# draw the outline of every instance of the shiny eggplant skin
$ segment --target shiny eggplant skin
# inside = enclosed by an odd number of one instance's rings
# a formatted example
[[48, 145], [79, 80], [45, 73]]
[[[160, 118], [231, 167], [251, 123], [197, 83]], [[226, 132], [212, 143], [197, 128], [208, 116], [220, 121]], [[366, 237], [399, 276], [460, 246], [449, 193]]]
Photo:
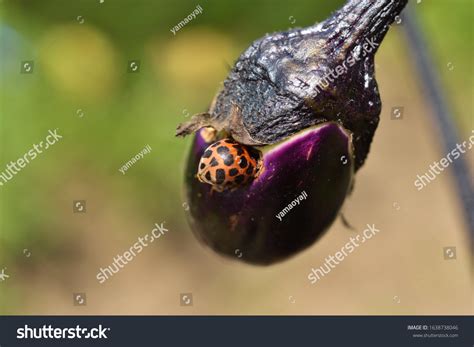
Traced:
[[[209, 144], [201, 135], [202, 130], [195, 135], [186, 168], [186, 194], [189, 206], [189, 217], [191, 228], [198, 239], [218, 253], [253, 264], [270, 264], [289, 258], [314, 243], [334, 221], [351, 185], [354, 168], [354, 163], [351, 142], [351, 135], [340, 126], [334, 123], [327, 123], [318, 127], [307, 130], [279, 144], [263, 154], [263, 169], [261, 175], [247, 186], [222, 192], [216, 191], [211, 185], [200, 182], [196, 179], [197, 166], [204, 151]], [[282, 216], [281, 212], [302, 194], [307, 196], [303, 198]]]

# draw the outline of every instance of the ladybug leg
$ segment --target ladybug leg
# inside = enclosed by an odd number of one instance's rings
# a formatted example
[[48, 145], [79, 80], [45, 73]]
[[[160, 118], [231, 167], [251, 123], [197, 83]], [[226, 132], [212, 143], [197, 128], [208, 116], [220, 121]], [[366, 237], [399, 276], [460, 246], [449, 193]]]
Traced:
[[212, 197], [214, 193], [219, 192], [217, 193], [221, 193], [226, 190], [225, 189], [225, 188], [220, 186], [214, 185], [211, 186], [210, 194]]

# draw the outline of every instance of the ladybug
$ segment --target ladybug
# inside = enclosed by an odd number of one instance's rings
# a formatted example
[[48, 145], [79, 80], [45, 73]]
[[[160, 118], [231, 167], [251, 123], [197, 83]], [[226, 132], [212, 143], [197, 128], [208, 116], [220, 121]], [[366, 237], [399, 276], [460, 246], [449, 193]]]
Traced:
[[197, 177], [200, 181], [212, 185], [216, 191], [223, 191], [227, 189], [234, 189], [241, 185], [249, 183], [260, 174], [262, 163], [260, 151], [248, 146], [243, 145], [229, 138], [225, 138], [216, 142], [207, 147], [202, 156], [199, 163]]

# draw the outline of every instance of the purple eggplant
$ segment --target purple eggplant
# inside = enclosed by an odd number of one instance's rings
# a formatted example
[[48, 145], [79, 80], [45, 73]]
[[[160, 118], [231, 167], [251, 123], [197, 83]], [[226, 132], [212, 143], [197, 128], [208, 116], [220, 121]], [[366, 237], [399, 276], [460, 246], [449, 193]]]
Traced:
[[[408, 0], [348, 0], [344, 6], [325, 21], [312, 27], [271, 34], [255, 41], [238, 59], [208, 110], [192, 117], [189, 121], [178, 126], [176, 135], [181, 137], [196, 132], [186, 169], [186, 189], [190, 210], [191, 228], [197, 237], [217, 252], [254, 264], [270, 264], [292, 256], [316, 241], [335, 219], [353, 182], [353, 173], [360, 169], [367, 157], [379, 119], [381, 104], [374, 72], [374, 56], [390, 25], [406, 4]], [[209, 158], [206, 147], [224, 138], [247, 148], [249, 152], [262, 151], [262, 170], [248, 180], [241, 177], [242, 185], [227, 184], [230, 172], [216, 166], [223, 162], [233, 165], [240, 159], [225, 153], [225, 157]], [[201, 181], [195, 177], [199, 169], [201, 174]]]
[[354, 168], [354, 164], [350, 134], [340, 126], [334, 123], [328, 123], [315, 128], [309, 129], [279, 144], [263, 154], [263, 164], [262, 173], [248, 185], [236, 189], [219, 192], [210, 185], [200, 182], [196, 177], [197, 166], [205, 150], [210, 144], [202, 135], [205, 130], [201, 130], [195, 136], [186, 167], [186, 191], [189, 207], [189, 216], [191, 228], [198, 239], [219, 253], [254, 264], [270, 264], [280, 261], [293, 255], [315, 242], [335, 219], [351, 185]]

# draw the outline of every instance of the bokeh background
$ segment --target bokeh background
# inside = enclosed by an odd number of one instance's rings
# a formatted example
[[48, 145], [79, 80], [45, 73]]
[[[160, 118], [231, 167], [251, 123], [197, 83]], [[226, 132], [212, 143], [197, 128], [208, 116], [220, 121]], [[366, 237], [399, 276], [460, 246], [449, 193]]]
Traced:
[[[45, 137], [48, 130], [58, 128], [63, 139], [38, 157], [0, 189], [0, 266], [10, 277], [0, 283], [0, 314], [433, 314], [472, 314], [472, 277], [469, 232], [450, 170], [445, 171], [432, 183], [419, 192], [413, 185], [416, 175], [427, 172], [429, 164], [445, 155], [439, 129], [404, 37], [403, 23], [391, 28], [376, 57], [376, 72], [383, 104], [381, 120], [368, 160], [356, 177], [355, 189], [343, 208], [344, 215], [359, 233], [365, 225], [374, 223], [382, 232], [355, 251], [325, 278], [311, 286], [306, 275], [344, 245], [355, 232], [345, 228], [339, 219], [312, 248], [285, 262], [268, 267], [256, 267], [220, 257], [197, 242], [186, 224], [186, 202], [183, 196], [183, 167], [190, 140], [174, 138], [175, 125], [206, 109], [234, 61], [251, 42], [264, 34], [319, 22], [342, 5], [343, 1], [239, 1], [63, 0], [2, 0], [0, 26], [0, 171]], [[411, 8], [423, 31], [461, 141], [473, 134], [473, 2], [469, 0], [412, 0]], [[95, 278], [100, 267], [105, 267], [153, 228], [153, 224], [164, 222], [170, 233], [139, 254], [131, 263], [102, 285]], [[123, 175], [118, 169], [149, 143], [153, 150]], [[174, 35], [170, 30], [200, 4], [204, 12]], [[72, 293], [87, 293], [87, 306], [75, 306]], [[73, 200], [86, 200], [86, 213], [73, 213]], [[180, 293], [193, 293], [193, 306], [180, 306]], [[34, 61], [33, 74], [20, 73], [21, 61]], [[444, 260], [443, 247], [456, 247], [456, 260]], [[403, 120], [391, 120], [391, 108], [403, 106]], [[129, 61], [139, 61], [139, 72], [129, 72]], [[473, 151], [463, 155], [472, 171]]]

